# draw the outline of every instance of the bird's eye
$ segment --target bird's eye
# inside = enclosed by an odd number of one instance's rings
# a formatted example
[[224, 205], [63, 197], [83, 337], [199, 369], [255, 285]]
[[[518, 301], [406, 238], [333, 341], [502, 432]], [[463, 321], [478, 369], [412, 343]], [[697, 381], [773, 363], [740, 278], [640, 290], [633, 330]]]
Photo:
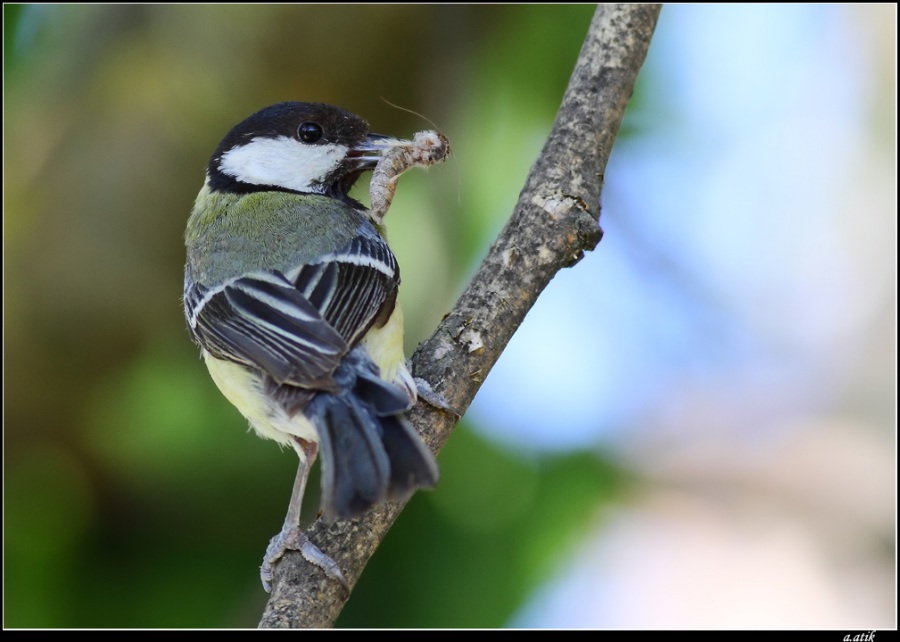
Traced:
[[298, 128], [298, 137], [302, 142], [310, 144], [314, 143], [320, 140], [324, 134], [321, 126], [312, 122], [304, 122]]

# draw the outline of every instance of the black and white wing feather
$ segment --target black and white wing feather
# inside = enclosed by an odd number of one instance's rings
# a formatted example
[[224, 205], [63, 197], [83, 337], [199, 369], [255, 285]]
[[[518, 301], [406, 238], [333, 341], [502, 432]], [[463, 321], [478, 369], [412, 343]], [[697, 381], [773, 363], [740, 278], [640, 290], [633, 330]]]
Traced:
[[399, 283], [399, 269], [395, 258], [383, 239], [358, 236], [341, 252], [327, 255], [292, 272], [290, 276], [296, 287], [320, 312], [325, 321], [341, 335], [350, 347], [354, 346], [372, 324], [385, 321], [393, 310]]
[[185, 306], [188, 324], [195, 341], [215, 357], [242, 364], [265, 372], [277, 386], [286, 384], [307, 389], [336, 390], [332, 374], [349, 351], [374, 323], [383, 323], [393, 310], [399, 279], [399, 270], [395, 259], [381, 236], [357, 236], [345, 249], [321, 257], [287, 272], [257, 272], [232, 279], [216, 287], [207, 287], [193, 281], [188, 269], [185, 285]]

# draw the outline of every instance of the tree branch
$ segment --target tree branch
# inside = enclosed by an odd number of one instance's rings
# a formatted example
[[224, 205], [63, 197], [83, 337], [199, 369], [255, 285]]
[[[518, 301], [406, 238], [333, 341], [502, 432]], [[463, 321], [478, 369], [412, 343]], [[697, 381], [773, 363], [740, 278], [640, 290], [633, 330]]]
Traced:
[[[431, 337], [420, 345], [412, 358], [414, 374], [429, 382], [454, 408], [465, 411], [501, 353], [544, 288], [561, 268], [571, 266], [600, 241], [599, 205], [605, 167], [639, 71], [643, 63], [660, 10], [660, 5], [600, 5], [595, 13], [553, 128], [538, 160], [532, 168], [509, 221], [465, 292]], [[294, 552], [288, 552], [276, 569], [273, 590], [260, 623], [260, 627], [323, 628], [332, 626], [348, 597], [340, 585]], [[372, 554], [402, 509], [404, 505], [388, 502], [359, 519], [327, 525], [319, 519], [306, 534], [341, 566], [351, 586], [355, 585]], [[459, 417], [420, 402], [409, 415], [431, 450], [437, 453], [447, 440]]]

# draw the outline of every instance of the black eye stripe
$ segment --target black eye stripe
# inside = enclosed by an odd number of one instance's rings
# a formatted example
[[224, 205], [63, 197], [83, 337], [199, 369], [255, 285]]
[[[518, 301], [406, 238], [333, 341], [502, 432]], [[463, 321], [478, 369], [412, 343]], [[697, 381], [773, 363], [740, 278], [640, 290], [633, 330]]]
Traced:
[[312, 122], [303, 122], [298, 128], [297, 133], [298, 139], [307, 144], [312, 144], [320, 140], [323, 135], [322, 127], [316, 123]]

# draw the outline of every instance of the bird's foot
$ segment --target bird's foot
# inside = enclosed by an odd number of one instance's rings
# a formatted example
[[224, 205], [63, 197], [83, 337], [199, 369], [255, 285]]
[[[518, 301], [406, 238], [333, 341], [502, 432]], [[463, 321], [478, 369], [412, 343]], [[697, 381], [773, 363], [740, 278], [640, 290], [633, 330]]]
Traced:
[[443, 395], [433, 390], [430, 384], [424, 379], [414, 376], [418, 397], [430, 405], [438, 409], [452, 413], [458, 417], [462, 416], [460, 412], [452, 406], [448, 402]]
[[328, 576], [338, 581], [349, 594], [349, 585], [337, 563], [312, 543], [309, 539], [297, 526], [283, 529], [280, 533], [271, 539], [267, 548], [260, 571], [261, 580], [265, 591], [270, 593], [273, 579], [275, 566], [287, 550], [298, 550], [306, 560], [322, 569]]

